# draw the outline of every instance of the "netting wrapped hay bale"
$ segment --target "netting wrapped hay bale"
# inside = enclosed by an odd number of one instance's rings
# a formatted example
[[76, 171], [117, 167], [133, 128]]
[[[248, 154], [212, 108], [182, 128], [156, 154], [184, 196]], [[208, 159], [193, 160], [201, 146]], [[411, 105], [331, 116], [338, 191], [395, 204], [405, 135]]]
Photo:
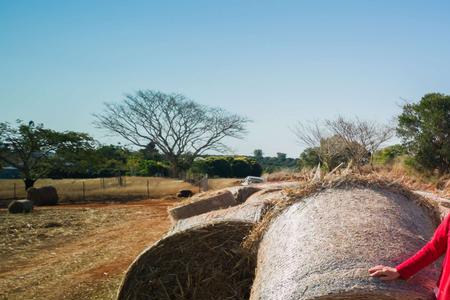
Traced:
[[264, 189], [251, 195], [246, 201], [246, 203], [271, 203], [279, 201], [288, 199], [287, 193], [283, 190], [280, 188], [272, 188], [270, 189]]
[[32, 201], [36, 206], [53, 205], [57, 205], [59, 200], [58, 194], [56, 188], [52, 186], [43, 186], [45, 187], [36, 188], [32, 187], [27, 190], [27, 199]]
[[130, 267], [121, 286], [118, 296], [118, 300], [155, 299], [196, 299], [200, 300], [221, 299], [248, 299], [254, 275], [255, 263], [254, 257], [241, 247], [241, 242], [252, 226], [250, 222], [223, 222], [215, 224], [200, 225], [183, 231], [174, 231], [143, 252], [133, 263]]
[[233, 187], [225, 188], [233, 194], [234, 199], [239, 203], [243, 203], [244, 202], [252, 195], [257, 192], [261, 190], [260, 188], [252, 186], [235, 186]]
[[432, 207], [403, 191], [378, 186], [351, 184], [342, 184], [304, 198], [283, 210], [269, 222], [258, 248], [257, 269], [250, 299], [281, 299], [285, 300], [310, 299], [432, 299], [432, 288], [437, 278], [437, 271], [435, 267], [429, 267], [407, 282], [403, 281], [385, 282], [368, 276], [368, 268], [379, 264], [394, 265], [404, 260], [422, 247], [433, 234], [436, 224], [436, 215]]
[[211, 193], [204, 193], [195, 195], [189, 203], [169, 209], [169, 214], [172, 220], [175, 221], [191, 217], [208, 212], [215, 210], [237, 205], [238, 203], [231, 192], [227, 190], [221, 190]]
[[242, 247], [242, 241], [256, 222], [260, 220], [269, 206], [267, 203], [244, 203], [233, 207], [214, 211], [178, 221], [166, 236], [141, 254], [132, 264], [126, 274], [118, 295], [118, 300], [139, 299], [196, 299], [201, 300], [220, 299], [248, 299], [254, 277], [255, 263], [255, 255]]
[[176, 224], [173, 226], [172, 231], [179, 231], [186, 230], [195, 226], [205, 224], [211, 223], [226, 222], [246, 222], [250, 224], [254, 224], [259, 221], [270, 206], [270, 203], [243, 203], [243, 204], [225, 209], [218, 210], [196, 216], [190, 218], [178, 220]]

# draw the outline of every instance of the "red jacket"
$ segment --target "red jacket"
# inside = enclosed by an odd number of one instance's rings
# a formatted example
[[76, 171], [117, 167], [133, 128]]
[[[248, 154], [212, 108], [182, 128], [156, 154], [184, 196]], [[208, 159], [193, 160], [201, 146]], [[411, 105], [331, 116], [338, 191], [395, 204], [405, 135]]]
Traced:
[[439, 258], [441, 255], [446, 254], [443, 265], [440, 277], [437, 284], [439, 292], [437, 300], [450, 300], [450, 264], [447, 259], [449, 256], [450, 247], [448, 247], [450, 216], [449, 214], [437, 228], [432, 239], [420, 250], [414, 255], [397, 266], [396, 268], [400, 275], [400, 278], [406, 279], [413, 275]]

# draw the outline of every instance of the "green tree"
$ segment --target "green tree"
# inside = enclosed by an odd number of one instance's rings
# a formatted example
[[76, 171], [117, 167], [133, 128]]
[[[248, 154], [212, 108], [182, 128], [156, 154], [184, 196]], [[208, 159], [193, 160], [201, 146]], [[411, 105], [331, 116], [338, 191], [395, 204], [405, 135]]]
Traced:
[[260, 149], [256, 149], [253, 151], [253, 155], [257, 161], [261, 161], [263, 158], [263, 151]]
[[317, 166], [320, 162], [320, 158], [318, 154], [319, 149], [317, 148], [306, 148], [301, 154], [298, 162], [299, 166], [300, 169], [307, 168], [313, 168]]
[[282, 162], [283, 161], [285, 161], [287, 157], [286, 153], [277, 152], [277, 159]]
[[93, 140], [88, 134], [69, 131], [63, 132], [59, 132], [49, 129], [44, 128], [42, 124], [37, 125], [31, 121], [27, 124], [18, 120], [15, 127], [6, 122], [0, 123], [0, 160], [7, 164], [17, 168], [22, 174], [25, 185], [25, 189], [32, 187], [36, 180], [46, 175], [51, 167], [50, 158], [58, 152], [71, 151], [75, 151], [78, 149], [88, 149], [93, 147]]
[[403, 143], [412, 155], [417, 164], [422, 168], [426, 170], [436, 170], [441, 174], [450, 172], [450, 96], [437, 93], [431, 93], [424, 96], [419, 103], [404, 104], [402, 113], [398, 118], [397, 134], [402, 138]]

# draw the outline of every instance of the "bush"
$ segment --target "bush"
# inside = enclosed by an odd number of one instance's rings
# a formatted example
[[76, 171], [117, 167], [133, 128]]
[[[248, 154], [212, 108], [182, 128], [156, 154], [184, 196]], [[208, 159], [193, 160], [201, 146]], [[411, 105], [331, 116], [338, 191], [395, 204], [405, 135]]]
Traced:
[[233, 178], [242, 178], [248, 176], [259, 176], [262, 174], [262, 170], [261, 166], [257, 163], [255, 159], [247, 157], [217, 156], [211, 156], [204, 158], [200, 158], [194, 161], [191, 171], [194, 173], [202, 173], [207, 174], [212, 177]]
[[168, 176], [169, 174], [169, 167], [161, 162], [150, 160], [142, 160], [140, 163], [137, 175], [142, 176]]
[[308, 168], [312, 168], [316, 167], [319, 163], [320, 162], [320, 158], [318, 154], [318, 149], [316, 148], [307, 148], [301, 153], [299, 161], [299, 168], [301, 169]]
[[392, 164], [398, 158], [407, 154], [407, 150], [406, 149], [403, 145], [397, 144], [395, 145], [389, 146], [382, 149], [378, 151], [374, 154], [374, 161], [375, 163], [384, 165], [388, 164]]

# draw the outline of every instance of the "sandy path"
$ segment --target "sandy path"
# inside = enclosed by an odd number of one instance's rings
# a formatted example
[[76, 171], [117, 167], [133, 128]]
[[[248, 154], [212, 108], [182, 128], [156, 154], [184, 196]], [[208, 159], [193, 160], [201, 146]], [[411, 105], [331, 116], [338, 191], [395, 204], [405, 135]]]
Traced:
[[[173, 201], [153, 201], [120, 205], [88, 206], [93, 209], [126, 209], [127, 213], [111, 225], [97, 228], [77, 238], [66, 242], [62, 241], [41, 250], [31, 257], [14, 256], [0, 269], [0, 299], [113, 299], [123, 274], [130, 263], [144, 248], [157, 240], [169, 229], [170, 223], [167, 214], [167, 207], [173, 205]], [[74, 209], [87, 206], [73, 206], [62, 207], [56, 209]]]

